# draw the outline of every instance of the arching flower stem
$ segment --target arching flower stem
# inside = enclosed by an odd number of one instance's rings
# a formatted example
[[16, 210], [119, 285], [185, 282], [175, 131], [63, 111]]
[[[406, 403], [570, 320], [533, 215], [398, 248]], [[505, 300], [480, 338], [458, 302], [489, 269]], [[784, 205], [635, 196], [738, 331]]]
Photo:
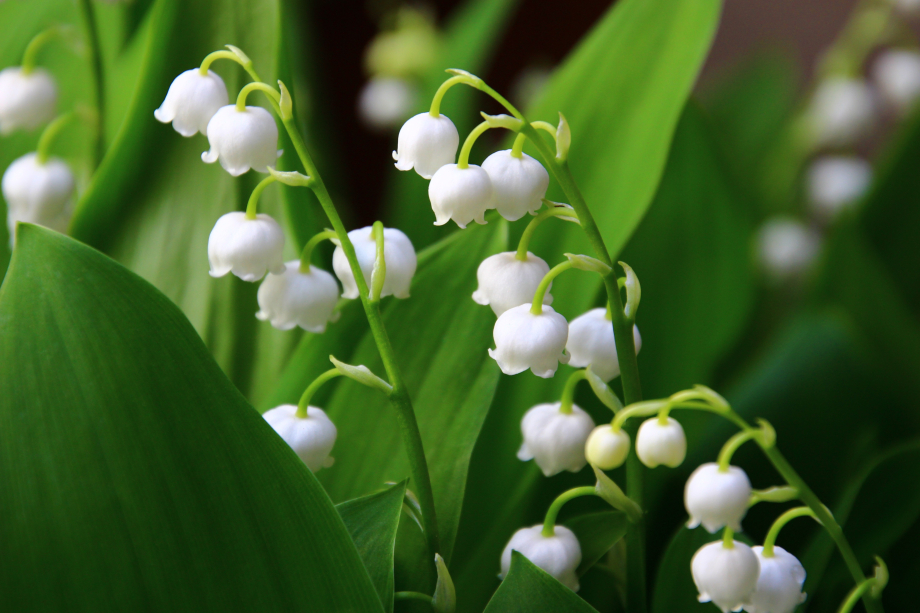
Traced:
[[728, 472], [732, 457], [735, 451], [746, 442], [753, 439], [758, 436], [760, 430], [746, 429], [734, 435], [725, 443], [718, 456], [719, 472]]
[[336, 368], [332, 368], [318, 376], [315, 380], [311, 382], [302, 395], [299, 401], [296, 416], [302, 419], [307, 417], [307, 410], [311, 399], [322, 385], [330, 380], [344, 374]]
[[259, 198], [266, 187], [277, 180], [272, 174], [260, 181], [253, 190], [249, 199], [246, 209], [246, 218], [251, 220], [256, 218]]
[[550, 537], [555, 535], [554, 529], [558, 515], [562, 507], [569, 501], [578, 497], [592, 495], [597, 495], [597, 489], [593, 486], [584, 486], [571, 489], [559, 495], [553, 502], [548, 509], [544, 519], [543, 528], [541, 532], [544, 537]]
[[585, 369], [580, 369], [573, 372], [566, 381], [561, 397], [561, 402], [559, 412], [567, 414], [571, 414], [574, 402], [574, 396], [577, 385], [580, 381], [584, 380], [588, 377]]
[[246, 110], [246, 102], [248, 95], [254, 91], [261, 91], [267, 95], [276, 105], [280, 103], [280, 95], [273, 87], [261, 82], [252, 82], [242, 88], [237, 98], [236, 105], [236, 110], [242, 112]]
[[723, 547], [726, 549], [734, 549], [734, 532], [731, 527], [725, 526], [723, 534]]
[[537, 228], [542, 222], [551, 217], [562, 217], [577, 222], [577, 217], [573, 209], [556, 203], [551, 203], [550, 207], [542, 211], [528, 223], [523, 233], [519, 242], [515, 258], [522, 261], [526, 260], [530, 242]]
[[468, 77], [462, 75], [458, 75], [450, 78], [443, 82], [436, 92], [433, 98], [429, 113], [433, 117], [438, 118], [440, 115], [440, 106], [444, 96], [451, 87], [460, 83], [464, 83], [468, 81]]
[[316, 234], [307, 241], [301, 253], [299, 270], [303, 273], [309, 273], [312, 254], [317, 245], [324, 240], [332, 239], [338, 237], [334, 231], [328, 230]]
[[249, 75], [253, 81], [261, 81], [261, 79], [254, 69], [252, 62], [249, 58], [244, 55], [241, 58], [241, 53], [225, 50], [220, 50], [207, 55], [202, 62], [199, 69], [201, 75], [206, 76], [212, 63], [219, 59], [226, 59], [231, 60], [239, 64]]
[[510, 155], [515, 158], [519, 159], [523, 158], [523, 147], [527, 139], [526, 135], [519, 133], [514, 140]]
[[457, 166], [460, 169], [467, 169], [469, 165], [469, 156], [473, 145], [478, 137], [491, 127], [487, 121], [484, 121], [474, 128], [465, 140], [458, 157]]
[[762, 556], [767, 557], [773, 557], [775, 543], [780, 531], [787, 523], [793, 519], [801, 517], [810, 517], [818, 520], [813, 510], [806, 506], [791, 509], [783, 513], [775, 520], [767, 534], [763, 544]]
[[535, 315], [541, 315], [543, 311], [543, 301], [546, 293], [552, 281], [563, 272], [574, 267], [575, 263], [571, 260], [559, 264], [552, 268], [542, 279], [535, 292], [530, 312]]
[[46, 164], [50, 157], [51, 147], [59, 133], [76, 119], [77, 115], [74, 111], [70, 111], [59, 116], [52, 121], [43, 131], [39, 139], [37, 146], [37, 161], [41, 164]]

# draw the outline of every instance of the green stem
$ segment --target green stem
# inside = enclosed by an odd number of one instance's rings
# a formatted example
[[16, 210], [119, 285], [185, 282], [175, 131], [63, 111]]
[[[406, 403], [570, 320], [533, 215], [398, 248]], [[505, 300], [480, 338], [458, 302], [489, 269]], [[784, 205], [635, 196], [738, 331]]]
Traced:
[[61, 131], [76, 118], [76, 113], [71, 111], [59, 116], [50, 123], [43, 131], [39, 139], [37, 146], [37, 161], [44, 166], [50, 158], [50, 152], [52, 144]]
[[578, 221], [574, 212], [570, 207], [558, 206], [554, 205], [542, 211], [528, 223], [523, 233], [519, 242], [516, 254], [516, 259], [526, 262], [530, 242], [537, 228], [542, 222], [551, 217], [569, 217]]
[[561, 413], [570, 414], [574, 403], [574, 395], [578, 383], [587, 378], [587, 374], [584, 368], [573, 372], [567, 380], [562, 393], [560, 411]]
[[37, 63], [37, 57], [40, 50], [49, 42], [60, 36], [62, 32], [62, 26], [53, 26], [41, 32], [33, 37], [28, 44], [24, 52], [20, 69], [21, 74], [25, 76], [29, 75], [34, 69]]
[[562, 507], [569, 501], [578, 497], [592, 495], [598, 495], [595, 486], [584, 486], [571, 489], [559, 495], [550, 506], [545, 516], [542, 532], [543, 537], [550, 537], [555, 535], [554, 529], [558, 515]]
[[791, 509], [780, 515], [773, 523], [764, 541], [762, 553], [763, 557], [774, 557], [774, 548], [776, 540], [781, 530], [787, 523], [793, 519], [801, 517], [811, 517], [816, 519], [816, 515], [812, 509], [807, 507], [799, 507]]
[[280, 95], [273, 87], [261, 82], [252, 82], [242, 88], [238, 96], [236, 103], [236, 110], [243, 113], [246, 109], [246, 100], [249, 94], [254, 91], [261, 91], [265, 93], [276, 106], [280, 100]]
[[307, 411], [310, 401], [316, 392], [322, 385], [330, 380], [342, 375], [343, 373], [334, 368], [323, 373], [314, 380], [306, 389], [302, 395], [298, 404], [298, 408], [296, 414], [297, 417], [302, 419], [307, 417]]
[[484, 121], [475, 128], [471, 132], [466, 139], [463, 145], [458, 158], [457, 168], [462, 169], [467, 169], [469, 165], [468, 160], [473, 145], [478, 137], [490, 128], [489, 123]]
[[725, 526], [723, 534], [723, 547], [726, 549], [734, 549], [734, 533], [732, 528]]
[[755, 438], [761, 432], [758, 430], [746, 429], [734, 435], [724, 444], [718, 456], [719, 472], [728, 472], [733, 454], [744, 443]]
[[305, 245], [302, 251], [300, 259], [300, 265], [299, 269], [301, 273], [306, 273], [310, 271], [310, 265], [312, 254], [316, 246], [324, 240], [336, 238], [336, 232], [327, 230], [314, 235]]
[[[847, 598], [842, 604], [837, 613], [850, 613], [853, 609], [858, 601], [862, 598], [865, 605], [865, 599], [869, 598], [867, 593], [875, 582], [875, 578], [868, 578], [852, 589]], [[869, 610], [867, 605], [867, 611]]]
[[93, 77], [94, 104], [96, 112], [95, 119], [94, 141], [92, 151], [92, 167], [96, 168], [104, 154], [103, 132], [105, 124], [105, 80], [94, 9], [91, 0], [78, 0], [78, 4], [85, 31], [85, 43]]
[[273, 175], [269, 175], [257, 184], [250, 196], [246, 209], [246, 217], [251, 220], [256, 218], [259, 198], [266, 187], [277, 180]]
[[228, 59], [233, 61], [240, 65], [249, 74], [253, 81], [258, 82], [262, 80], [254, 69], [251, 62], [246, 63], [236, 54], [230, 51], [224, 50], [220, 50], [212, 53], [205, 57], [200, 66], [199, 71], [201, 76], [206, 76], [211, 65], [215, 61], [219, 59]]
[[549, 123], [544, 121], [535, 121], [530, 124], [533, 128], [543, 130], [547, 132], [552, 136], [555, 142], [556, 134], [556, 127]]
[[386, 272], [384, 229], [383, 223], [379, 221], [375, 221], [373, 225], [372, 230], [376, 245], [376, 254], [375, 261], [371, 278], [372, 285], [370, 299], [373, 302], [379, 302], [385, 282]]
[[444, 96], [450, 88], [457, 84], [461, 83], [468, 82], [468, 78], [464, 76], [455, 76], [448, 79], [444, 82], [442, 84], [436, 92], [433, 98], [429, 113], [432, 117], [439, 118], [440, 116], [440, 106]]
[[530, 311], [533, 315], [542, 315], [543, 301], [550, 285], [555, 278], [563, 272], [574, 267], [574, 261], [568, 260], [552, 268], [542, 279], [535, 292]]
[[528, 137], [524, 134], [519, 133], [516, 137], [513, 144], [510, 154], [512, 157], [520, 159], [523, 157], [523, 147]]

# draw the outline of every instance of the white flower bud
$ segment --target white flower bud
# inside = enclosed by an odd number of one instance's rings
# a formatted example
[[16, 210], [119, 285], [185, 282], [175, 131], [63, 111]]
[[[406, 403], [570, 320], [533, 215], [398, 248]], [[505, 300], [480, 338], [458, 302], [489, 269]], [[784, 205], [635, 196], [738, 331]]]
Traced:
[[443, 225], [453, 219], [460, 228], [464, 228], [472, 221], [481, 224], [486, 224], [484, 217], [486, 210], [494, 207], [492, 200], [492, 185], [488, 174], [479, 166], [472, 164], [463, 170], [455, 164], [446, 164], [439, 169], [431, 179], [428, 192], [432, 208], [436, 217], [435, 225]]
[[890, 50], [881, 54], [873, 65], [872, 76], [883, 99], [899, 112], [904, 113], [910, 110], [920, 95], [920, 52], [905, 50]]
[[636, 444], [636, 452], [641, 462], [651, 469], [661, 465], [673, 468], [679, 466], [686, 456], [687, 440], [681, 424], [669, 416], [666, 424], [661, 424], [656, 416], [645, 421], [638, 430]]
[[199, 132], [206, 135], [209, 122], [218, 110], [228, 104], [229, 100], [226, 87], [222, 79], [215, 73], [209, 70], [206, 75], [201, 75], [200, 70], [196, 68], [182, 73], [174, 79], [161, 106], [154, 111], [155, 118], [162, 123], [171, 123], [176, 132], [185, 137], [190, 137]]
[[269, 112], [263, 108], [254, 106], [246, 106], [244, 111], [238, 111], [235, 105], [229, 105], [219, 108], [207, 125], [207, 135], [211, 149], [202, 154], [202, 160], [208, 164], [219, 160], [222, 167], [233, 176], [239, 176], [252, 169], [264, 173], [268, 172], [268, 167], [273, 166], [281, 153], [278, 149], [278, 131], [275, 121]]
[[[411, 282], [417, 267], [417, 257], [410, 239], [398, 229], [384, 228], [384, 259], [386, 266], [386, 274], [380, 298], [391, 295], [401, 299], [408, 298]], [[348, 232], [348, 236], [354, 247], [359, 264], [369, 288], [372, 283], [372, 276], [376, 255], [376, 242], [371, 225]], [[333, 270], [343, 286], [342, 298], [353, 299], [359, 297], [359, 291], [346, 256], [340, 244], [333, 253]], [[337, 246], [339, 240], [333, 239]]]
[[574, 404], [570, 413], [560, 412], [561, 402], [536, 405], [528, 410], [522, 418], [521, 427], [523, 442], [517, 454], [518, 459], [525, 462], [533, 459], [547, 478], [563, 471], [578, 472], [586, 465], [585, 451], [586, 441], [595, 425], [590, 415]]
[[549, 378], [554, 375], [559, 363], [566, 364], [570, 357], [564, 352], [568, 331], [568, 325], [564, 317], [548, 306], [544, 306], [541, 314], [537, 315], [530, 312], [531, 304], [527, 303], [507, 310], [498, 318], [493, 329], [493, 336], [496, 346], [495, 350], [489, 349], [489, 354], [498, 364], [504, 374], [514, 375], [529, 369], [538, 377]]
[[813, 161], [808, 171], [808, 185], [809, 199], [813, 209], [824, 218], [832, 218], [843, 209], [863, 196], [869, 187], [872, 179], [872, 169], [868, 162], [860, 158], [839, 156], [826, 156]]
[[580, 585], [575, 572], [581, 561], [581, 549], [577, 538], [573, 532], [564, 526], [556, 525], [553, 536], [542, 536], [543, 525], [539, 524], [528, 528], [523, 528], [516, 531], [502, 552], [500, 578], [504, 579], [510, 569], [513, 549], [526, 557], [529, 561], [549, 574], [573, 591], [578, 591]]
[[805, 569], [797, 558], [782, 548], [774, 546], [772, 557], [763, 557], [763, 547], [755, 545], [752, 549], [758, 559], [760, 571], [756, 589], [750, 602], [743, 609], [749, 613], [792, 613], [797, 606], [807, 599], [802, 590], [806, 577]]
[[747, 511], [752, 491], [751, 484], [744, 470], [731, 465], [726, 472], [720, 471], [718, 463], [705, 463], [698, 467], [691, 475], [686, 484], [684, 497], [686, 510], [690, 516], [687, 526], [693, 529], [701, 524], [708, 532], [713, 533], [726, 526], [737, 532], [741, 532], [741, 522]]
[[844, 146], [851, 145], [870, 130], [875, 122], [876, 103], [874, 94], [864, 80], [835, 77], [826, 80], [818, 86], [813, 98], [810, 111], [811, 127], [817, 144], [829, 146]]
[[699, 593], [699, 601], [703, 603], [711, 601], [725, 613], [729, 611], [740, 611], [743, 606], [749, 604], [758, 581], [759, 571], [758, 559], [750, 547], [743, 543], [733, 540], [733, 548], [725, 548], [722, 541], [716, 541], [703, 546], [694, 555], [691, 562], [691, 572]]
[[622, 465], [626, 460], [630, 447], [630, 439], [628, 434], [621, 429], [614, 431], [610, 423], [596, 427], [588, 437], [585, 448], [585, 453], [587, 461], [598, 468], [605, 470], [612, 470]]
[[359, 94], [358, 107], [359, 116], [370, 127], [377, 130], [383, 130], [393, 128], [406, 118], [414, 105], [418, 93], [409, 81], [401, 78], [391, 77], [374, 77], [366, 83]]
[[256, 281], [264, 277], [268, 272], [281, 275], [285, 270], [283, 256], [284, 234], [279, 224], [271, 217], [265, 214], [258, 214], [255, 219], [249, 219], [244, 212], [231, 212], [220, 217], [209, 236], [208, 253], [211, 277], [221, 277], [230, 272], [245, 281]]
[[[607, 383], [620, 375], [620, 369], [611, 320], [606, 318], [606, 308], [595, 308], [574, 319], [570, 324], [569, 336], [566, 348], [571, 356], [570, 365], [579, 368], [591, 366], [593, 372]], [[634, 345], [637, 355], [641, 348], [642, 340], [637, 327], [633, 327]]]
[[0, 134], [7, 134], [17, 129], [33, 129], [51, 120], [55, 114], [57, 99], [57, 88], [53, 77], [46, 71], [40, 68], [35, 68], [28, 74], [23, 74], [21, 67], [9, 67], [0, 71]]
[[542, 202], [549, 184], [549, 176], [546, 170], [537, 160], [524, 153], [521, 158], [513, 157], [510, 150], [499, 150], [487, 157], [482, 166], [491, 179], [493, 190], [493, 205], [504, 218], [510, 221], [516, 221], [528, 213], [533, 213], [542, 206]]
[[392, 153], [397, 169], [407, 171], [414, 168], [421, 177], [429, 180], [443, 166], [454, 162], [459, 144], [459, 133], [450, 119], [442, 114], [437, 117], [432, 117], [428, 111], [411, 117], [402, 127], [399, 132], [397, 150]]
[[279, 275], [269, 274], [259, 287], [257, 298], [260, 309], [256, 314], [257, 318], [263, 321], [269, 320], [272, 326], [281, 330], [289, 330], [297, 326], [314, 333], [323, 333], [328, 322], [338, 319], [338, 314], [335, 310], [339, 296], [339, 287], [334, 277], [329, 273], [311, 265], [308, 272], [301, 272], [299, 259], [285, 263], [285, 272]]
[[[504, 252], [486, 258], [477, 269], [478, 289], [471, 295], [474, 301], [482, 305], [490, 305], [494, 313], [499, 316], [510, 308], [527, 303], [532, 303], [537, 287], [550, 269], [544, 260], [528, 252], [526, 261], [517, 259], [516, 252]], [[550, 305], [553, 299], [548, 289], [544, 297], [543, 304]], [[553, 287], [551, 282], [549, 288]]]
[[16, 223], [22, 222], [38, 224], [60, 231], [65, 231], [71, 213], [69, 205], [75, 184], [73, 175], [66, 163], [56, 158], [52, 158], [42, 165], [38, 160], [37, 154], [33, 152], [20, 157], [11, 164], [4, 173], [2, 180], [2, 192], [7, 204], [7, 219], [10, 235], [10, 246], [14, 243]]
[[264, 413], [263, 417], [282, 438], [289, 445], [313, 473], [323, 468], [332, 466], [334, 459], [329, 456], [336, 439], [337, 431], [335, 426], [323, 410], [312, 406], [307, 407], [307, 416], [303, 418], [296, 416], [298, 406], [288, 404], [274, 408]]
[[804, 272], [812, 262], [817, 254], [820, 246], [819, 236], [805, 225], [791, 218], [778, 217], [764, 222], [758, 233], [758, 250], [761, 263], [770, 275], [780, 278], [794, 275]]

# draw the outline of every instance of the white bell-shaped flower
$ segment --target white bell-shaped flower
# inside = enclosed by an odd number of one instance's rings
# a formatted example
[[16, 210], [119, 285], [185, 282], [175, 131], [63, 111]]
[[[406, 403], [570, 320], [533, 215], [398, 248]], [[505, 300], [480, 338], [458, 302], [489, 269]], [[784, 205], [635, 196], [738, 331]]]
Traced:
[[358, 107], [359, 117], [370, 127], [377, 130], [386, 130], [394, 127], [404, 120], [409, 115], [417, 97], [417, 92], [413, 85], [405, 79], [396, 77], [374, 77], [366, 83], [359, 94]]
[[628, 455], [630, 447], [630, 437], [623, 429], [613, 430], [612, 426], [608, 423], [596, 427], [588, 437], [585, 447], [585, 453], [587, 461], [598, 468], [605, 470], [611, 470], [623, 465]]
[[269, 166], [274, 166], [281, 153], [278, 149], [278, 131], [275, 121], [269, 112], [263, 108], [255, 106], [246, 106], [244, 111], [238, 111], [234, 104], [220, 107], [207, 124], [207, 135], [211, 149], [202, 154], [202, 160], [209, 164], [219, 160], [222, 167], [233, 176], [241, 175], [252, 169], [266, 174]]
[[17, 129], [33, 129], [51, 120], [55, 114], [58, 92], [54, 79], [48, 72], [40, 68], [36, 68], [24, 75], [20, 67], [9, 67], [0, 71], [0, 134], [7, 134]]
[[579, 472], [587, 463], [585, 456], [586, 441], [595, 425], [591, 417], [575, 404], [569, 414], [560, 411], [561, 402], [536, 405], [528, 410], [522, 419], [521, 426], [523, 441], [516, 457], [524, 462], [533, 459], [547, 478], [566, 470], [573, 472]]
[[737, 532], [741, 532], [741, 522], [748, 509], [752, 488], [749, 480], [743, 469], [730, 465], [727, 471], [722, 472], [717, 463], [704, 463], [692, 473], [685, 486], [685, 506], [690, 518], [687, 524], [688, 528], [695, 528], [701, 524], [708, 532], [713, 533], [726, 526]]
[[226, 87], [222, 79], [215, 73], [209, 70], [205, 76], [196, 68], [182, 73], [173, 80], [161, 106], [154, 111], [155, 118], [162, 123], [171, 123], [176, 132], [185, 137], [190, 137], [199, 132], [207, 136], [208, 124], [217, 111], [228, 104], [229, 100]]
[[732, 611], [741, 611], [743, 606], [750, 604], [759, 576], [759, 567], [758, 558], [748, 545], [734, 540], [732, 548], [726, 548], [721, 540], [703, 546], [694, 555], [691, 562], [691, 570], [693, 579], [699, 592], [699, 601], [703, 603], [711, 601], [725, 613]]
[[397, 150], [392, 153], [397, 170], [407, 171], [414, 168], [421, 177], [430, 180], [441, 167], [454, 162], [459, 144], [459, 133], [451, 120], [442, 114], [434, 118], [428, 111], [411, 117], [401, 128], [398, 137]]
[[818, 159], [812, 163], [808, 171], [807, 179], [809, 198], [812, 208], [821, 216], [828, 219], [832, 218], [843, 209], [861, 198], [869, 188], [872, 177], [872, 170], [870, 164], [861, 158], [844, 156], [826, 156]]
[[[591, 366], [593, 372], [607, 383], [620, 375], [620, 370], [612, 325], [606, 314], [606, 308], [595, 308], [573, 319], [569, 327], [569, 335], [566, 348], [571, 356], [570, 365], [579, 368]], [[641, 348], [642, 340], [637, 327], [634, 326], [633, 331], [635, 350], [638, 355]]]
[[532, 314], [530, 302], [505, 311], [497, 320], [493, 329], [493, 338], [496, 346], [495, 350], [489, 349], [489, 354], [498, 364], [504, 374], [514, 375], [529, 369], [538, 377], [549, 378], [554, 375], [559, 363], [566, 364], [570, 357], [565, 353], [568, 325], [564, 317], [548, 306], [544, 306], [541, 314]]
[[[386, 266], [386, 274], [380, 298], [391, 295], [401, 299], [408, 298], [411, 282], [417, 267], [417, 257], [410, 239], [400, 230], [392, 228], [384, 228], [384, 259]], [[372, 276], [376, 255], [376, 242], [371, 225], [348, 232], [348, 237], [354, 246], [357, 258], [369, 288], [372, 284]], [[339, 244], [333, 254], [333, 270], [343, 286], [343, 297], [349, 299], [359, 298], [358, 287], [343, 249]], [[337, 245], [339, 240], [332, 239]]]
[[572, 531], [564, 526], [555, 525], [553, 537], [542, 535], [543, 524], [539, 524], [528, 528], [523, 528], [516, 531], [502, 552], [500, 578], [504, 579], [510, 569], [512, 555], [512, 551], [517, 551], [523, 555], [531, 562], [555, 578], [564, 585], [574, 591], [578, 591], [580, 585], [575, 572], [581, 561], [581, 549], [578, 539]]
[[488, 174], [479, 166], [472, 164], [464, 169], [455, 164], [446, 164], [439, 169], [431, 179], [428, 191], [431, 205], [436, 217], [435, 225], [443, 225], [452, 219], [461, 228], [465, 228], [472, 221], [481, 224], [486, 224], [484, 217], [486, 210], [494, 207], [492, 200], [492, 185]]
[[673, 468], [679, 466], [683, 461], [686, 455], [687, 443], [684, 431], [680, 423], [669, 416], [666, 424], [661, 424], [658, 417], [647, 419], [639, 428], [636, 439], [636, 453], [642, 463], [651, 469], [661, 465]]
[[802, 590], [806, 577], [806, 571], [798, 559], [784, 549], [774, 546], [772, 557], [763, 557], [763, 547], [755, 545], [752, 549], [758, 559], [760, 571], [756, 588], [750, 603], [743, 607], [749, 613], [792, 613], [797, 606], [806, 600], [806, 595]]
[[920, 14], [920, 0], [892, 0], [892, 2], [898, 11], [908, 16], [915, 16]]
[[[516, 258], [516, 252], [504, 252], [486, 258], [477, 269], [478, 288], [472, 295], [474, 301], [482, 305], [489, 305], [497, 316], [501, 316], [504, 312], [513, 307], [532, 302], [537, 288], [545, 275], [549, 272], [550, 268], [544, 260], [528, 252], [526, 261]], [[553, 284], [551, 282], [542, 303], [549, 306], [553, 300], [550, 290]]]
[[545, 196], [549, 183], [548, 171], [536, 160], [525, 153], [519, 158], [512, 156], [510, 150], [499, 150], [487, 157], [481, 166], [491, 180], [493, 191], [493, 207], [508, 221], [516, 221], [528, 213], [533, 213], [542, 206], [542, 200]]
[[273, 218], [265, 214], [259, 214], [252, 220], [244, 212], [231, 212], [220, 217], [209, 236], [208, 253], [211, 277], [221, 277], [231, 272], [242, 280], [252, 282], [261, 279], [269, 272], [280, 275], [286, 271], [283, 257], [284, 235], [282, 228]]
[[332, 274], [311, 265], [308, 272], [301, 271], [299, 259], [285, 263], [285, 271], [281, 274], [269, 274], [259, 287], [257, 298], [260, 309], [256, 314], [257, 318], [263, 321], [269, 321], [273, 327], [282, 330], [290, 330], [297, 326], [314, 333], [324, 333], [327, 323], [335, 321], [338, 317], [338, 313], [335, 309], [339, 296], [339, 286]]
[[864, 80], [836, 77], [827, 79], [818, 86], [813, 98], [810, 111], [811, 128], [817, 144], [836, 147], [850, 145], [868, 132], [875, 125], [876, 102], [874, 93]]
[[777, 217], [764, 223], [758, 232], [758, 248], [759, 258], [767, 273], [778, 278], [791, 276], [804, 272], [812, 263], [820, 248], [820, 238], [818, 234], [803, 224], [791, 218]]
[[920, 52], [908, 50], [890, 50], [881, 54], [873, 65], [872, 75], [882, 98], [899, 112], [903, 113], [909, 111], [920, 95]]
[[2, 180], [2, 192], [7, 204], [7, 221], [9, 229], [11, 247], [14, 240], [16, 223], [21, 222], [38, 224], [60, 231], [66, 229], [71, 214], [70, 203], [75, 184], [73, 174], [66, 163], [54, 157], [43, 164], [39, 161], [37, 154], [33, 152], [20, 157], [11, 164], [4, 173]]
[[288, 404], [276, 407], [264, 413], [263, 417], [282, 438], [289, 445], [313, 473], [323, 468], [332, 466], [334, 459], [329, 455], [336, 441], [337, 431], [335, 426], [323, 410], [312, 406], [307, 407], [307, 416], [303, 418], [297, 416], [297, 406]]

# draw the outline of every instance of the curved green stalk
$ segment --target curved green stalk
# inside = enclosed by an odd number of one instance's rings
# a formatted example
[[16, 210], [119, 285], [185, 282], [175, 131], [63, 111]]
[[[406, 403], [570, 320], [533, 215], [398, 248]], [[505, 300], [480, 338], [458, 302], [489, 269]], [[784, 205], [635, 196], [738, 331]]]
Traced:
[[52, 144], [61, 131], [76, 118], [76, 113], [71, 111], [55, 118], [43, 131], [39, 139], [36, 150], [38, 163], [44, 165], [50, 158], [50, 152]]
[[568, 207], [558, 206], [552, 206], [547, 209], [542, 211], [528, 223], [520, 239], [515, 258], [522, 261], [526, 260], [530, 242], [538, 226], [544, 221], [550, 217], [570, 217], [577, 222], [577, 217], [572, 209]]
[[566, 381], [561, 397], [560, 413], [571, 414], [574, 403], [574, 395], [578, 383], [588, 377], [585, 369], [580, 369], [573, 372]]
[[543, 278], [540, 282], [535, 292], [530, 311], [533, 315], [541, 315], [543, 308], [543, 301], [550, 285], [555, 278], [563, 272], [574, 267], [574, 263], [572, 259], [554, 266]]
[[515, 158], [521, 159], [523, 156], [523, 147], [527, 139], [526, 134], [519, 133], [514, 140], [510, 155]]
[[811, 508], [807, 507], [797, 507], [789, 510], [779, 516], [774, 522], [768, 532], [763, 544], [762, 557], [773, 557], [775, 543], [780, 531], [787, 523], [793, 519], [801, 517], [809, 517], [816, 518], [814, 511]]
[[92, 149], [92, 167], [96, 169], [104, 154], [103, 132], [105, 124], [105, 80], [94, 10], [91, 0], [78, 0], [77, 2], [85, 31], [85, 44], [93, 78], [95, 117], [94, 143]]
[[723, 534], [723, 547], [726, 549], [734, 549], [734, 533], [732, 528], [725, 526]]
[[246, 217], [251, 220], [256, 218], [257, 214], [258, 201], [262, 193], [267, 186], [273, 183], [277, 180], [273, 175], [269, 175], [257, 184], [250, 196], [246, 209]]
[[554, 529], [559, 512], [564, 504], [573, 499], [578, 497], [590, 495], [597, 495], [597, 489], [593, 486], [584, 486], [571, 489], [561, 494], [556, 498], [548, 509], [545, 517], [542, 532], [543, 537], [550, 537], [555, 535]]
[[335, 232], [327, 230], [316, 234], [306, 243], [301, 253], [299, 270], [303, 273], [309, 272], [312, 254], [315, 248], [321, 241], [338, 237]]
[[344, 374], [336, 368], [332, 368], [318, 376], [306, 389], [299, 400], [296, 416], [302, 419], [307, 417], [307, 410], [309, 406], [309, 402], [321, 386], [330, 380], [338, 377]]
[[469, 156], [473, 145], [480, 135], [487, 131], [491, 127], [487, 121], [484, 121], [474, 128], [465, 140], [458, 157], [457, 168], [462, 169], [467, 169], [469, 165]]
[[280, 101], [280, 94], [273, 88], [262, 82], [252, 82], [242, 88], [237, 98], [236, 105], [236, 110], [242, 112], [246, 110], [246, 101], [249, 94], [255, 91], [262, 91], [277, 105]]
[[759, 434], [759, 430], [744, 430], [735, 434], [725, 443], [720, 452], [718, 458], [719, 472], [728, 472], [733, 454], [738, 448], [746, 442], [755, 438]]

